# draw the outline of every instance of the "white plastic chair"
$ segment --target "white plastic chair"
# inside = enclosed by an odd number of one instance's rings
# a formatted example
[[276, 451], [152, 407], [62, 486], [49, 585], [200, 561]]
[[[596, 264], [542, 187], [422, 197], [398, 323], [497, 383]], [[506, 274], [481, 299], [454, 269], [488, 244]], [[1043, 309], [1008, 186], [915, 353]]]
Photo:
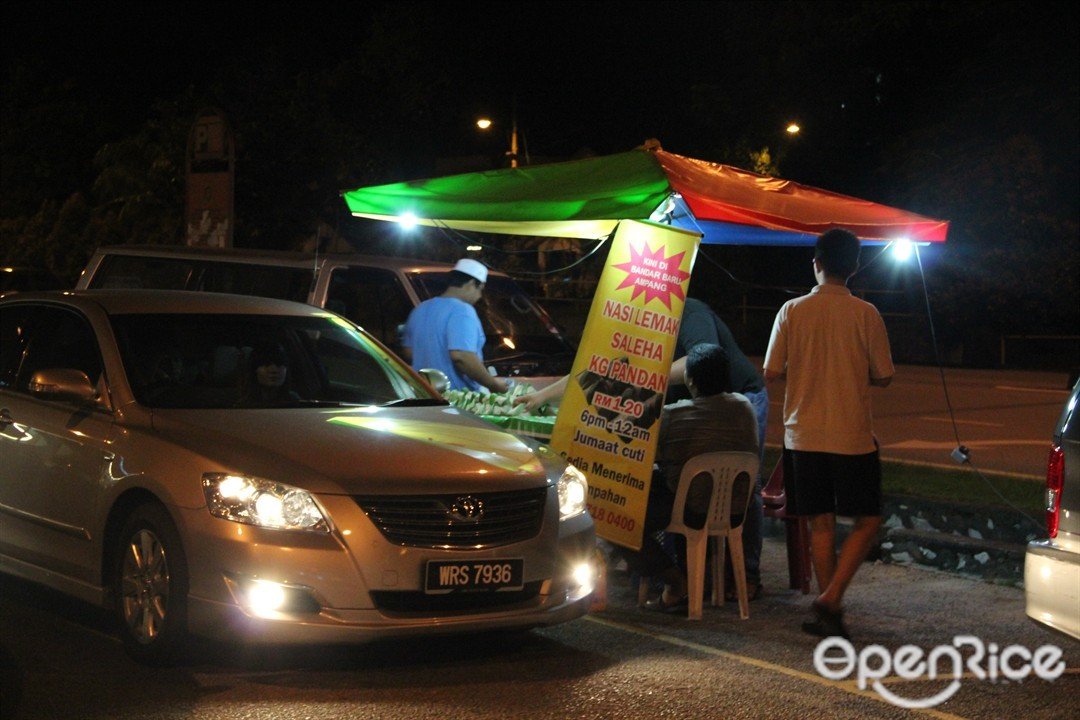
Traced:
[[[701, 620], [703, 610], [704, 576], [709, 540], [715, 538], [712, 566], [712, 606], [722, 605], [724, 596], [724, 556], [725, 542], [730, 546], [741, 619], [749, 619], [749, 607], [742, 538], [742, 524], [731, 526], [731, 515], [735, 513], [745, 519], [752, 490], [759, 468], [759, 459], [757, 453], [741, 452], [713, 452], [696, 455], [686, 462], [681, 472], [670, 523], [664, 532], [683, 534], [687, 539], [688, 619]], [[684, 519], [686, 500], [692, 480], [704, 472], [712, 477], [712, 490], [705, 526], [699, 529], [688, 527]], [[746, 497], [740, 508], [732, 507], [733, 492], [738, 482], [745, 483]]]

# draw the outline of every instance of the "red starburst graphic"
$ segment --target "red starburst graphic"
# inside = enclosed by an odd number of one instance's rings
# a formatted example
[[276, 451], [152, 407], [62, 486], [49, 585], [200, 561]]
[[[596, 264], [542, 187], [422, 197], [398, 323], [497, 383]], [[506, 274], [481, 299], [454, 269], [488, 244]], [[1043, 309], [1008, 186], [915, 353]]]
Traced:
[[680, 269], [686, 251], [667, 257], [664, 253], [665, 249], [662, 245], [654, 251], [644, 242], [640, 251], [630, 245], [631, 261], [613, 265], [613, 267], [626, 272], [627, 276], [616, 289], [633, 288], [631, 299], [636, 299], [640, 294], [645, 294], [645, 305], [654, 298], [659, 299], [670, 311], [671, 307], [671, 294], [686, 300], [682, 285], [691, 275]]

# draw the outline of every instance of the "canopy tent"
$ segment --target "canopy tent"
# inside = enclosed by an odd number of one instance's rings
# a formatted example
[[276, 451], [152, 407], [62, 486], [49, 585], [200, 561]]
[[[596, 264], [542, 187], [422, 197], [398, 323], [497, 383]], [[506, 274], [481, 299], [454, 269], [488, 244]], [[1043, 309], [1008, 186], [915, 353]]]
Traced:
[[703, 244], [809, 245], [827, 228], [845, 227], [867, 242], [881, 244], [903, 237], [917, 243], [945, 242], [949, 222], [724, 165], [694, 159], [659, 150], [639, 149], [619, 154], [568, 162], [465, 174], [362, 188], [342, 193], [354, 216], [400, 222], [405, 216], [422, 224], [482, 232], [589, 239], [607, 238], [621, 219], [650, 219], [701, 232]]

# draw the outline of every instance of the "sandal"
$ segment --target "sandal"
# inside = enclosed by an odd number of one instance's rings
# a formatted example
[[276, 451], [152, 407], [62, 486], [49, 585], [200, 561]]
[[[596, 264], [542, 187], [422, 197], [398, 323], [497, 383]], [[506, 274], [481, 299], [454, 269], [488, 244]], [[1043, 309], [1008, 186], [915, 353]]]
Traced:
[[[749, 602], [759, 599], [763, 593], [763, 585], [760, 583], [753, 583], [747, 582], [747, 594]], [[738, 598], [737, 590], [734, 586], [733, 580], [731, 584], [725, 583], [724, 596], [725, 602], [735, 602]]]
[[663, 594], [656, 599], [646, 602], [644, 608], [648, 610], [658, 612], [670, 614], [683, 613], [687, 612], [688, 606], [688, 595], [684, 595], [680, 598], [669, 602], [664, 600]]
[[821, 637], [830, 637], [837, 636], [847, 639], [851, 639], [843, 620], [843, 610], [832, 611], [815, 600], [811, 607], [814, 617], [813, 619], [802, 623], [801, 627], [804, 632]]

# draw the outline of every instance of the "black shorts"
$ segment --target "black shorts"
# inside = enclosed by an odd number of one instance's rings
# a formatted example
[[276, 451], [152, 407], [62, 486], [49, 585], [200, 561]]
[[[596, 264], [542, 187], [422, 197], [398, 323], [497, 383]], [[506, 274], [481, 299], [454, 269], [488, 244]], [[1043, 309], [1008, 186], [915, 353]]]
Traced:
[[788, 514], [808, 516], [830, 513], [845, 516], [880, 516], [882, 512], [882, 482], [880, 458], [878, 450], [862, 455], [850, 455], [792, 450], [785, 448], [783, 452], [783, 468]]

